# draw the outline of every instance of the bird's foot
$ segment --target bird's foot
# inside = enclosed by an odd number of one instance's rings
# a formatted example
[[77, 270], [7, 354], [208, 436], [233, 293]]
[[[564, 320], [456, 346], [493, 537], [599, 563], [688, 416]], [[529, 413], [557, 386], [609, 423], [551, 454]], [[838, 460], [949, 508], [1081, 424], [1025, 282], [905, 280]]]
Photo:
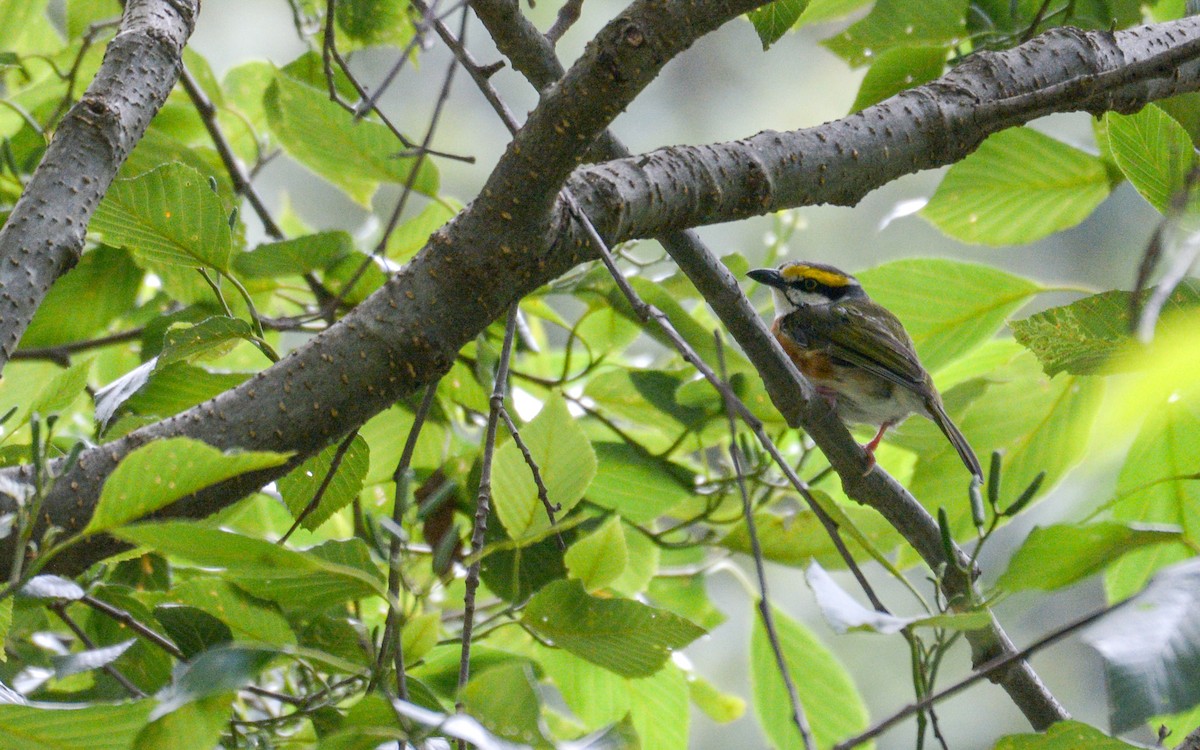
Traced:
[[894, 423], [889, 421], [882, 424], [873, 439], [863, 446], [867, 456], [867, 466], [863, 473], [863, 476], [870, 474], [877, 464], [875, 456], [875, 451], [880, 443], [885, 433]]

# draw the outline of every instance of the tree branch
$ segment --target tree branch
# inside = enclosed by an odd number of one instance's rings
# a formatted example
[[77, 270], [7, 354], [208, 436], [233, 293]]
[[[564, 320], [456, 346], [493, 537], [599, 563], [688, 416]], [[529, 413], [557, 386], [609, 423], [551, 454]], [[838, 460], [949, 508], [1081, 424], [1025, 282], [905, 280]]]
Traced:
[[65, 116], [33, 176], [0, 233], [0, 369], [7, 364], [39, 304], [55, 280], [79, 261], [89, 220], [120, 167], [168, 95], [178, 77], [183, 46], [193, 30], [199, 0], [130, 0], [126, 6], [120, 29], [108, 46], [100, 70], [81, 98]]

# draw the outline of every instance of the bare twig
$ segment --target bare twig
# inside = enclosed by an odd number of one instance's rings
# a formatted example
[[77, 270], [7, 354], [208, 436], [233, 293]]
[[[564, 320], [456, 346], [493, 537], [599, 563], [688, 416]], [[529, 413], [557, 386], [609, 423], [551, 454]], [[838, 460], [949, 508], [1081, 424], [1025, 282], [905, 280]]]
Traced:
[[12, 360], [48, 360], [64, 366], [70, 366], [70, 355], [81, 352], [134, 340], [141, 337], [144, 331], [142, 327], [131, 329], [88, 340], [73, 342], [54, 346], [38, 348], [22, 348], [13, 353]]
[[[503, 403], [503, 399], [501, 395], [499, 404], [492, 403], [492, 408], [498, 408], [499, 413], [532, 474], [539, 498], [546, 512], [551, 526], [556, 524], [556, 513], [561, 507], [550, 502], [547, 488], [544, 483], [540, 469]], [[555, 532], [556, 543], [560, 551], [566, 551], [566, 545], [560, 532]]]
[[546, 38], [552, 43], [556, 43], [581, 16], [583, 0], [565, 0], [557, 15], [552, 27], [546, 32]]
[[[398, 602], [402, 579], [400, 564], [403, 543], [398, 533], [392, 533], [389, 545], [389, 568], [388, 579], [389, 605], [384, 631], [375, 668], [376, 673], [381, 671], [389, 649], [394, 649], [393, 660], [397, 684], [397, 696], [408, 701], [408, 692], [402, 644], [403, 614], [398, 611], [394, 603]], [[410, 468], [417, 441], [435, 398], [438, 383], [426, 386], [425, 394], [414, 416], [413, 422], [393, 475], [395, 489], [392, 519], [397, 531], [402, 525], [411, 477]]]
[[[86, 633], [66, 612], [66, 602], [54, 602], [49, 607], [58, 617], [75, 635], [86, 649], [94, 651], [97, 647]], [[101, 668], [123, 687], [133, 698], [143, 698], [147, 695], [110, 662], [104, 664]]]
[[[498, 399], [502, 402], [507, 382], [518, 307], [518, 303], [514, 303], [509, 309], [504, 338], [499, 358], [485, 434], [481, 464], [481, 474], [471, 541], [471, 554], [474, 560], [469, 567], [465, 583], [463, 624], [461, 638], [461, 654], [456, 695], [460, 695], [470, 676], [470, 653], [472, 632], [474, 627], [475, 597], [479, 583], [481, 563], [480, 556], [484, 543], [491, 496], [491, 474], [499, 416], [499, 410], [496, 405]], [[455, 706], [460, 714], [463, 710], [461, 696]], [[459, 742], [460, 750], [465, 750], [465, 743]]]
[[[758, 537], [754, 512], [745, 483], [741, 455], [737, 443], [737, 430], [733, 405], [726, 396], [727, 390], [722, 392], [730, 434], [729, 452], [737, 481], [738, 490], [741, 497], [745, 522], [757, 576], [760, 594], [757, 607], [781, 677], [784, 683], [789, 699], [792, 720], [799, 732], [805, 747], [811, 750], [814, 746], [813, 736], [784, 655], [775, 625], [769, 597], [763, 554]], [[716, 343], [719, 368], [722, 382], [728, 386], [723, 343], [720, 333], [714, 335]]]

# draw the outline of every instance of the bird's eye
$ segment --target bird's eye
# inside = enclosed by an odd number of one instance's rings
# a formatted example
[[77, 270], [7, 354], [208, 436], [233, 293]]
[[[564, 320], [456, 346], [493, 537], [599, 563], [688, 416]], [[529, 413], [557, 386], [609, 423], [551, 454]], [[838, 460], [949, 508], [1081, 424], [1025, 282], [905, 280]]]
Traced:
[[818, 282], [812, 278], [806, 278], [801, 283], [802, 290], [808, 292], [815, 292], [818, 287]]

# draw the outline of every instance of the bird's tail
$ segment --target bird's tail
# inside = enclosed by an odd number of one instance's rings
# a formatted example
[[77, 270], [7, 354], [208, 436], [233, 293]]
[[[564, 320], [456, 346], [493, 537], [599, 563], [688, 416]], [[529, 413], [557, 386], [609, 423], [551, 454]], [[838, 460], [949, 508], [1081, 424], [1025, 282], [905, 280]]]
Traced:
[[977, 457], [966, 438], [949, 417], [939, 399], [934, 398], [927, 404], [932, 419], [942, 431], [956, 450], [964, 464], [973, 475], [982, 481], [983, 477], [982, 469]]

